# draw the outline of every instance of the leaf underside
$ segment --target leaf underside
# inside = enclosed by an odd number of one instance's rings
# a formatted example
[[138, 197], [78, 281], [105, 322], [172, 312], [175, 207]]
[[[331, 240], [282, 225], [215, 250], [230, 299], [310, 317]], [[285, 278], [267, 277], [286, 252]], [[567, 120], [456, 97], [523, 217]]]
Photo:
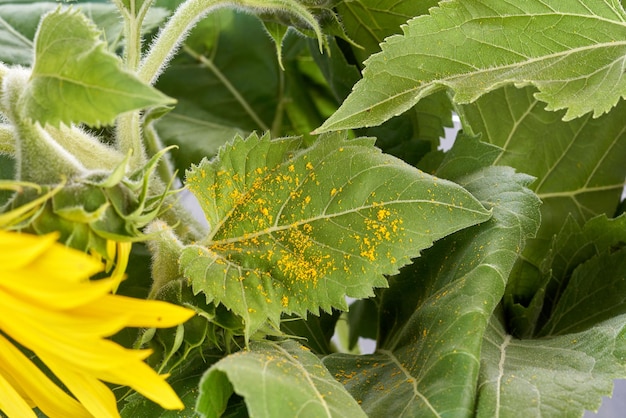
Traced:
[[549, 338], [517, 340], [504, 330], [501, 319], [496, 315], [492, 319], [486, 334], [482, 352], [482, 363], [477, 400], [477, 417], [510, 416], [546, 417], [579, 416], [583, 410], [594, 410], [599, 407], [602, 397], [611, 394], [614, 379], [623, 378], [626, 374], [623, 351], [626, 319], [623, 315], [615, 317], [586, 331]]

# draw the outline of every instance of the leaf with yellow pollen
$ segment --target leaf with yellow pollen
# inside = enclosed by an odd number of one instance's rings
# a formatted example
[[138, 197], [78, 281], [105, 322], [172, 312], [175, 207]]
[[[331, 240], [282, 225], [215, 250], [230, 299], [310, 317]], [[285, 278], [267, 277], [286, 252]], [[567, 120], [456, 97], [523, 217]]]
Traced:
[[212, 160], [204, 160], [187, 172], [186, 185], [199, 200], [210, 226], [210, 232], [203, 242], [188, 246], [183, 250], [180, 261], [181, 271], [191, 282], [195, 292], [204, 292], [208, 302], [220, 303], [245, 319], [247, 337], [267, 321], [278, 323], [281, 314], [330, 311], [332, 307], [346, 309], [345, 296], [359, 298], [373, 296], [373, 287], [386, 287], [385, 275], [393, 274], [436, 240], [461, 229], [487, 220], [491, 216], [472, 195], [456, 184], [433, 177], [375, 148], [371, 138], [348, 139], [339, 133], [322, 136], [312, 147], [303, 148], [298, 138], [271, 139], [253, 134], [245, 139], [238, 137]]

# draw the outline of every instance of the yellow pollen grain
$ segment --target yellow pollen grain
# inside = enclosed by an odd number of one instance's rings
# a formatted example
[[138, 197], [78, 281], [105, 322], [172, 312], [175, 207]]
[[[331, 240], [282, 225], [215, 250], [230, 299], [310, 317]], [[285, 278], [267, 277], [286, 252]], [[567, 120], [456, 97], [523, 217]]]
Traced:
[[390, 211], [387, 209], [379, 209], [377, 213], [377, 217], [379, 221], [383, 221], [384, 220], [390, 215]]
[[281, 299], [281, 303], [283, 307], [287, 307], [289, 303], [289, 298], [285, 295], [283, 295]]
[[295, 170], [295, 166], [292, 164], [288, 166], [288, 170], [291, 172], [294, 172]]
[[335, 196], [337, 194], [338, 190], [335, 188], [333, 188], [330, 192], [331, 197], [332, 196]]
[[314, 168], [311, 162], [307, 162], [306, 167], [305, 165], [306, 169], [310, 170], [314, 170], [312, 169]]

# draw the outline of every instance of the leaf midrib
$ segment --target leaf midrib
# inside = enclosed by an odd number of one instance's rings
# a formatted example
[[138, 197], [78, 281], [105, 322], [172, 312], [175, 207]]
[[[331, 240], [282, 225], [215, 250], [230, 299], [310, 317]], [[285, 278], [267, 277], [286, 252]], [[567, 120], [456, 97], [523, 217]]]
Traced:
[[368, 209], [375, 208], [381, 208], [388, 205], [403, 204], [409, 204], [422, 203], [434, 205], [439, 205], [450, 208], [454, 208], [482, 215], [485, 213], [479, 211], [447, 203], [422, 199], [412, 199], [410, 200], [396, 200], [383, 203], [378, 203], [359, 207], [327, 215], [321, 215], [283, 225], [278, 225], [267, 228], [254, 233], [247, 234], [243, 236], [234, 237], [215, 241], [210, 241], [210, 245], [218, 245], [235, 243], [248, 240], [277, 232], [283, 231], [316, 221], [327, 219], [331, 219]]

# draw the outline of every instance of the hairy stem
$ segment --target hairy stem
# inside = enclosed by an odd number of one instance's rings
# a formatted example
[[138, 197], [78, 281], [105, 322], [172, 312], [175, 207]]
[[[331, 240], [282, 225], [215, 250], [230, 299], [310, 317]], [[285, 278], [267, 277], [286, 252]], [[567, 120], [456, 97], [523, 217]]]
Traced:
[[298, 17], [312, 27], [317, 36], [321, 46], [323, 38], [320, 26], [312, 14], [296, 0], [188, 0], [181, 4], [161, 31], [140, 65], [138, 75], [141, 80], [153, 85], [173, 55], [187, 36], [191, 28], [202, 18], [215, 9], [227, 6], [274, 12], [290, 13]]
[[[124, 34], [125, 38], [124, 59], [126, 68], [132, 72], [136, 72], [140, 62], [141, 54], [141, 28], [146, 14], [153, 2], [152, 0], [146, 0], [137, 11], [135, 0], [130, 0], [128, 9], [120, 0], [113, 0], [124, 18]], [[129, 150], [133, 150], [130, 165], [131, 169], [136, 169], [142, 166], [147, 161], [142, 142], [140, 118], [140, 111], [134, 111], [119, 116], [117, 122], [117, 134], [118, 148], [124, 156]]]

